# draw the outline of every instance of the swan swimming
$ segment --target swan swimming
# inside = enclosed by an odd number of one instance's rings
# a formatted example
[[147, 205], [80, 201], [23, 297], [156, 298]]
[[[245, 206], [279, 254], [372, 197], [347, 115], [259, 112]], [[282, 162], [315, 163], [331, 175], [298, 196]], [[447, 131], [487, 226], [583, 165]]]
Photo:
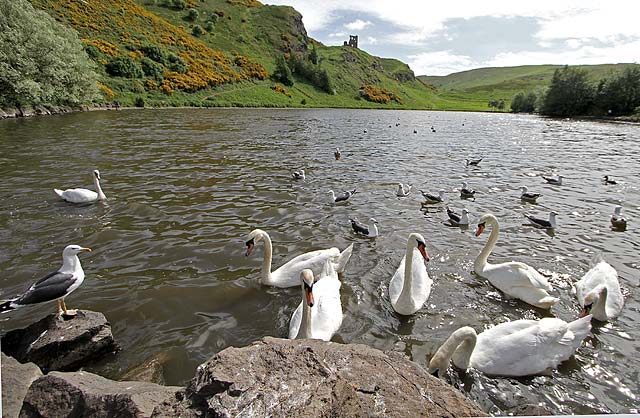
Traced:
[[268, 233], [260, 229], [254, 229], [250, 234], [246, 243], [247, 249], [245, 255], [249, 256], [253, 250], [254, 246], [262, 240], [265, 242], [265, 250], [259, 282], [264, 285], [269, 285], [281, 288], [296, 286], [300, 284], [300, 272], [305, 269], [310, 269], [315, 272], [320, 273], [326, 261], [330, 260], [333, 265], [335, 270], [339, 273], [343, 273], [350, 258], [353, 250], [353, 243], [342, 252], [336, 247], [308, 252], [300, 255], [290, 260], [276, 270], [271, 273], [273, 248], [272, 242]]
[[583, 310], [582, 315], [590, 314], [596, 319], [600, 321], [607, 321], [619, 315], [624, 305], [624, 299], [620, 287], [617, 271], [604, 260], [600, 260], [575, 284], [572, 290], [576, 295], [579, 303]]
[[487, 259], [495, 246], [499, 233], [499, 227], [497, 219], [491, 214], [485, 214], [480, 219], [475, 235], [479, 236], [485, 229], [487, 224], [492, 227], [489, 239], [475, 261], [474, 266], [475, 273], [486, 279], [494, 286], [508, 296], [519, 299], [531, 305], [544, 309], [550, 309], [559, 299], [551, 296], [546, 292], [553, 290], [547, 279], [532, 267], [524, 263], [514, 261], [497, 264], [488, 264]]
[[308, 338], [329, 341], [340, 327], [343, 319], [343, 314], [340, 296], [341, 283], [331, 263], [327, 260], [319, 277], [315, 281], [313, 272], [305, 268], [300, 274], [300, 279], [302, 291], [302, 300], [291, 316], [289, 328], [289, 339], [301, 339]]
[[88, 189], [78, 188], [62, 190], [58, 189], [54, 189], [54, 191], [59, 197], [68, 202], [77, 204], [86, 203], [92, 203], [99, 200], [104, 201], [107, 199], [100, 186], [100, 172], [97, 170], [93, 170], [92, 175], [95, 188], [97, 192]]
[[413, 233], [408, 236], [406, 247], [406, 252], [390, 282], [389, 287], [389, 294], [392, 306], [395, 311], [402, 315], [411, 315], [420, 310], [429, 296], [431, 288], [432, 281], [427, 272], [424, 261], [430, 261], [426, 251], [426, 243], [424, 237], [418, 233]]
[[473, 368], [488, 375], [501, 376], [524, 376], [544, 374], [575, 353], [591, 329], [591, 314], [568, 323], [558, 318], [543, 318], [539, 320], [519, 320], [503, 323], [477, 334], [473, 328], [466, 326], [454, 331], [441, 347], [437, 351], [430, 361], [428, 371], [436, 376], [444, 374], [452, 360], [455, 366], [464, 370]]

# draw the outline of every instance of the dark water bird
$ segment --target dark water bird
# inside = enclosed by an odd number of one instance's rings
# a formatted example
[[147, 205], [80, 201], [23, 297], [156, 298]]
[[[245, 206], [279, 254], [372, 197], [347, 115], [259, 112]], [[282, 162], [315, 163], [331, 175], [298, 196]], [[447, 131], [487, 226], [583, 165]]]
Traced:
[[467, 182], [462, 182], [462, 187], [460, 191], [460, 197], [464, 199], [475, 198], [475, 195], [476, 191], [468, 188]]
[[77, 255], [81, 252], [91, 252], [90, 248], [82, 247], [78, 245], [67, 245], [62, 252], [63, 263], [60, 269], [45, 276], [29, 287], [29, 289], [19, 297], [3, 302], [0, 306], [0, 313], [20, 308], [29, 305], [57, 300], [58, 304], [58, 315], [62, 314], [66, 316], [76, 316], [77, 310], [68, 310], [64, 301], [65, 297], [77, 289], [84, 282], [85, 275]]
[[334, 152], [335, 159], [338, 160], [341, 158], [341, 152], [339, 148], [337, 146]]
[[406, 186], [401, 183], [398, 183], [398, 188], [396, 194], [399, 197], [405, 197], [409, 195], [412, 189], [412, 185], [411, 184], [407, 184]]
[[413, 133], [416, 134], [417, 134], [417, 130], [414, 129]]
[[527, 186], [522, 186], [520, 187], [521, 193], [521, 197], [520, 195], [521, 200], [526, 201], [531, 203], [535, 203], [538, 198], [542, 196], [541, 194], [537, 193], [529, 193], [528, 190]]
[[454, 226], [467, 226], [469, 223], [468, 213], [469, 214], [468, 210], [465, 208], [462, 209], [461, 214], [459, 214], [447, 207], [446, 209], [450, 224]]
[[621, 215], [622, 207], [623, 206], [617, 206], [614, 208], [614, 212], [611, 217], [611, 223], [613, 227], [617, 229], [622, 230], [626, 229], [627, 225], [627, 220]]
[[557, 178], [545, 177], [547, 176], [542, 175], [542, 178], [548, 183], [554, 185], [558, 185], [558, 186], [562, 185], [563, 176], [562, 175], [558, 175]]
[[466, 163], [466, 166], [478, 166], [483, 159], [484, 158], [480, 158], [478, 159], [474, 159], [468, 160], [470, 159], [465, 159]]
[[292, 178], [295, 180], [305, 180], [306, 178], [305, 172], [302, 168], [301, 170], [293, 172], [292, 174]]
[[523, 215], [530, 221], [532, 225], [542, 228], [551, 229], [555, 229], [557, 225], [556, 224], [556, 219], [557, 213], [553, 211], [550, 211], [548, 220], [537, 218], [528, 214]]
[[445, 194], [444, 190], [439, 190], [438, 195], [436, 195], [424, 192], [425, 191], [420, 191], [424, 198], [425, 198], [425, 202], [422, 203], [440, 203], [444, 201], [445, 199]]
[[336, 196], [333, 190], [330, 190], [326, 193], [330, 194], [331, 203], [338, 204], [343, 204], [347, 202], [357, 191], [357, 189], [354, 189], [350, 191], [344, 191], [343, 195]]
[[101, 188], [100, 183], [101, 178], [99, 170], [93, 170], [92, 175], [94, 184], [96, 191], [82, 188], [77, 188], [62, 190], [58, 189], [54, 189], [54, 192], [61, 198], [69, 203], [86, 204], [95, 202], [99, 200], [104, 201], [107, 199]]
[[350, 219], [351, 225], [353, 229], [356, 233], [361, 234], [368, 237], [377, 237], [379, 233], [377, 225], [378, 222], [373, 218], [370, 218], [368, 226], [363, 225], [354, 219]]
[[605, 185], [615, 185], [618, 183], [614, 180], [610, 179], [608, 175], [605, 175], [603, 180]]

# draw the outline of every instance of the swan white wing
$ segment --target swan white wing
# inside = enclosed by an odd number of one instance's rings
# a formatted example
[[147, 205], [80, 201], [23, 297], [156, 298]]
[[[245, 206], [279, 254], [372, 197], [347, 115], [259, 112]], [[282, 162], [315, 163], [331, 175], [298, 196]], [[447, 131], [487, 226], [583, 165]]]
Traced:
[[309, 252], [298, 256], [292, 259], [270, 274], [273, 282], [277, 283], [276, 285], [280, 287], [290, 287], [300, 285], [300, 272], [305, 269], [311, 269], [315, 275], [320, 275], [325, 262], [330, 258], [335, 258], [336, 264], [341, 251], [334, 247], [333, 248]]
[[59, 196], [66, 201], [73, 203], [87, 203], [99, 200], [98, 199], [98, 193], [91, 190], [78, 188], [64, 190]]
[[302, 300], [292, 315], [289, 326], [289, 334], [288, 339], [295, 339], [298, 334], [300, 328], [302, 316], [303, 307]]
[[404, 285], [404, 273], [406, 260], [406, 256], [402, 258], [401, 262], [390, 282], [389, 287], [389, 294], [392, 305], [397, 312], [399, 308], [404, 311], [415, 311], [419, 310], [428, 298], [431, 290], [432, 281], [427, 272], [421, 253], [415, 248], [413, 249], [412, 270], [412, 306], [403, 309], [398, 307], [397, 304]]
[[395, 305], [399, 297], [403, 287], [404, 281], [404, 276], [405, 264], [406, 256], [403, 256], [399, 266], [395, 272], [389, 284], [389, 294], [392, 305], [396, 306]]
[[624, 304], [624, 298], [621, 291], [617, 272], [613, 267], [604, 261], [601, 261], [588, 271], [575, 285], [577, 299], [582, 307], [584, 304], [584, 299], [587, 294], [601, 284], [607, 287], [607, 298], [605, 307], [605, 311], [608, 318], [612, 318], [620, 314]]
[[471, 366], [485, 373], [493, 375], [523, 376], [544, 373], [547, 369], [556, 367], [559, 363], [569, 358], [579, 346], [588, 331], [584, 332], [584, 321], [579, 320], [579, 331], [572, 325], [576, 322], [569, 324], [557, 318], [544, 318], [539, 321], [525, 320], [515, 321], [501, 324], [478, 335], [477, 343], [470, 360]]
[[342, 306], [340, 296], [340, 291], [341, 283], [337, 278], [325, 277], [315, 283], [313, 288], [314, 298], [317, 297], [318, 301], [312, 309], [312, 332], [313, 338], [329, 341], [338, 330], [340, 328], [343, 318]]

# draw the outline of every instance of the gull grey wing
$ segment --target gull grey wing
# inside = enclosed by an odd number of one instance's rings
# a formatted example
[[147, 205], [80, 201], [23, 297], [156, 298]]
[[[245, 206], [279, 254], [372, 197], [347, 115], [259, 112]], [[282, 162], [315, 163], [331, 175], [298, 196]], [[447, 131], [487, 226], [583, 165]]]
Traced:
[[77, 279], [73, 274], [67, 273], [54, 272], [41, 279], [33, 285], [21, 296], [15, 301], [16, 304], [25, 305], [39, 303], [57, 299], [66, 295], [69, 288]]

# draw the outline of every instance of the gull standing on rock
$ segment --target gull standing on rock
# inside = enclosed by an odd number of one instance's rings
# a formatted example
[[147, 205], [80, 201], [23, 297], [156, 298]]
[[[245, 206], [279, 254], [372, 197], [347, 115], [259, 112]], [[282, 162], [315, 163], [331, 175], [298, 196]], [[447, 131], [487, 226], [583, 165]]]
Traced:
[[95, 188], [97, 192], [88, 189], [78, 188], [62, 190], [58, 189], [54, 189], [54, 192], [62, 199], [70, 203], [82, 204], [83, 203], [92, 203], [99, 200], [104, 201], [107, 199], [100, 186], [100, 172], [97, 170], [93, 170], [92, 175]]
[[58, 301], [58, 314], [62, 314], [66, 316], [75, 316], [78, 310], [68, 310], [63, 299], [78, 288], [84, 280], [85, 276], [77, 254], [81, 252], [90, 252], [91, 248], [85, 248], [78, 245], [69, 245], [63, 249], [63, 263], [61, 268], [56, 271], [51, 273], [34, 283], [27, 291], [17, 298], [6, 301], [0, 305], [0, 313], [20, 308], [29, 305], [41, 303], [54, 300]]

